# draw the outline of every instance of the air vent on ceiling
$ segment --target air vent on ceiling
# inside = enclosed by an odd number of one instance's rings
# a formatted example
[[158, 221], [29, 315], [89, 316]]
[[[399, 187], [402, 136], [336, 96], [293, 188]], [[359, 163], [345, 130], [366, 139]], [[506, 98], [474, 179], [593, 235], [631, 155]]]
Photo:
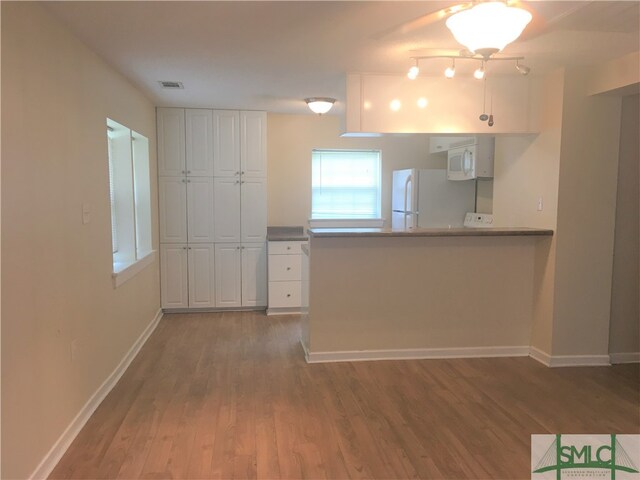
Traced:
[[182, 82], [174, 81], [159, 81], [159, 82], [162, 87], [162, 88], [169, 89], [184, 89]]

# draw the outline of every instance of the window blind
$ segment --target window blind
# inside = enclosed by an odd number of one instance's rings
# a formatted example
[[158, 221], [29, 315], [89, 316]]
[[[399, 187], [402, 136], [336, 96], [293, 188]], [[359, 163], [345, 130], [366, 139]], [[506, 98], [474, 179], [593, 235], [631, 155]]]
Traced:
[[380, 218], [381, 210], [381, 171], [380, 151], [370, 150], [312, 150], [312, 219], [375, 219]]

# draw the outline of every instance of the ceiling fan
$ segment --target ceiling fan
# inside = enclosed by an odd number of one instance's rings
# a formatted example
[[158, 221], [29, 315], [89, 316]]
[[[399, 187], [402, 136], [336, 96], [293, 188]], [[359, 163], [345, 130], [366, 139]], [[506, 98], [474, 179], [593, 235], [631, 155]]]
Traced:
[[[592, 2], [566, 2], [567, 7], [550, 19], [545, 19], [535, 6], [535, 2], [523, 0], [475, 0], [457, 4], [432, 12], [377, 33], [373, 38], [379, 40], [413, 34], [439, 22], [445, 22], [458, 42], [463, 44], [472, 53], [480, 55], [487, 59], [502, 49], [507, 44], [518, 38], [522, 40], [528, 40], [540, 35], [548, 30], [552, 24]], [[496, 26], [513, 28], [515, 23], [520, 30], [506, 34], [505, 38], [510, 38], [506, 43], [499, 41], [492, 47], [478, 47], [477, 42], [468, 41], [475, 30], [484, 28], [491, 37], [494, 32], [492, 27]], [[459, 34], [454, 30], [456, 23]], [[508, 13], [511, 17], [506, 21]], [[472, 20], [472, 16], [477, 17]]]

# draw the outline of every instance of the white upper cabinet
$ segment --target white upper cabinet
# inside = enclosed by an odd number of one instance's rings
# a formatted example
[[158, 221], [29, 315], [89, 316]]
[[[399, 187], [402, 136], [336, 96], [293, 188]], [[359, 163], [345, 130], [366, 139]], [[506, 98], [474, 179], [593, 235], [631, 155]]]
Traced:
[[160, 239], [161, 243], [187, 243], [187, 186], [185, 177], [159, 177], [159, 195]]
[[186, 244], [160, 245], [161, 286], [162, 308], [185, 308], [189, 306], [188, 292], [187, 267], [187, 248]]
[[185, 109], [186, 136], [186, 174], [189, 176], [213, 176], [214, 155], [213, 132], [213, 111], [204, 109]]
[[212, 243], [214, 240], [214, 182], [212, 177], [189, 177], [187, 180], [187, 206], [188, 240], [189, 243]]
[[185, 113], [184, 109], [178, 108], [157, 108], [158, 163], [158, 171], [160, 176], [176, 176], [185, 175], [186, 171], [185, 162]]
[[241, 242], [262, 242], [266, 240], [267, 220], [267, 183], [266, 178], [244, 178], [241, 182], [241, 204], [242, 208], [241, 215]]
[[240, 140], [241, 162], [241, 172], [244, 177], [263, 178], [267, 176], [266, 166], [267, 126], [267, 119], [266, 112], [252, 111], [244, 111], [240, 113]]
[[214, 179], [214, 205], [215, 231], [214, 242], [240, 242], [240, 220], [241, 216], [240, 211], [241, 207], [240, 184], [239, 178], [235, 177], [222, 177]]
[[255, 243], [243, 244], [241, 248], [242, 256], [242, 306], [267, 306], [267, 253], [266, 242], [261, 243]]
[[204, 244], [200, 245], [188, 245], [189, 285], [189, 307], [198, 308], [215, 307], [215, 250], [213, 244]]
[[231, 177], [238, 176], [240, 172], [240, 114], [238, 111], [214, 110], [213, 113], [214, 171], [214, 176], [219, 177]]
[[215, 284], [216, 306], [220, 308], [225, 307], [238, 307], [242, 305], [241, 296], [241, 249], [240, 244], [219, 243], [221, 244], [215, 244]]

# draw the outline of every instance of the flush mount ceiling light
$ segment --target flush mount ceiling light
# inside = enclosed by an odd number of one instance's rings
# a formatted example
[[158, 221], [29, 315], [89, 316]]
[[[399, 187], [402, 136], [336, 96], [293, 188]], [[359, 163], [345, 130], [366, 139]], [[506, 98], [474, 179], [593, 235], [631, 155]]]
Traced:
[[517, 39], [532, 18], [532, 14], [522, 8], [510, 7], [499, 1], [491, 1], [477, 4], [472, 8], [456, 13], [447, 19], [446, 24], [457, 41], [475, 54], [481, 55], [485, 60], [501, 50], [507, 45]]
[[314, 97], [310, 98], [306, 98], [305, 101], [310, 109], [315, 113], [319, 115], [325, 114], [331, 109], [333, 105], [336, 101], [336, 99], [327, 97]]

